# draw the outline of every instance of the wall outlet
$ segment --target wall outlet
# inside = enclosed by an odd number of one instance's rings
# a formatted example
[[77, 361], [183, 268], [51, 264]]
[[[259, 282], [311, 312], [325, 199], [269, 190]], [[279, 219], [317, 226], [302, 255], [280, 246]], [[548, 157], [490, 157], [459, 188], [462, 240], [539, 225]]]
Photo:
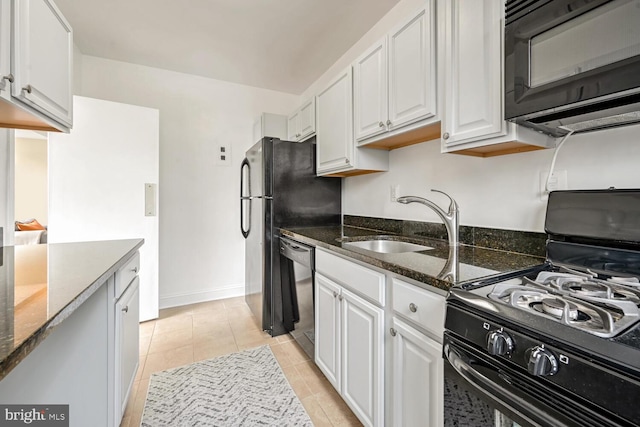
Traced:
[[229, 143], [225, 144], [216, 144], [215, 149], [214, 156], [215, 154], [214, 164], [220, 166], [227, 166], [231, 164], [231, 147]]
[[540, 173], [540, 199], [543, 201], [547, 200], [550, 191], [560, 190], [564, 190], [568, 189], [568, 185], [567, 170], [562, 170], [560, 171], [555, 171], [553, 172], [549, 181], [549, 187], [547, 190], [547, 183], [548, 171], [544, 171]]
[[397, 184], [393, 185], [390, 185], [390, 201], [392, 202], [396, 202], [398, 197], [399, 197], [400, 186]]

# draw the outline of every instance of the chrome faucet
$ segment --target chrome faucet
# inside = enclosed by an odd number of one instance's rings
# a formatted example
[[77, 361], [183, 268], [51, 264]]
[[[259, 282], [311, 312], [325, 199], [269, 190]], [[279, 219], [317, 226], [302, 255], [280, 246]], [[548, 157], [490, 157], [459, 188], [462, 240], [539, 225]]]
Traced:
[[448, 197], [450, 200], [450, 204], [447, 212], [431, 201], [420, 197], [412, 196], [405, 196], [397, 198], [397, 202], [405, 204], [412, 203], [419, 203], [425, 205], [435, 211], [444, 223], [448, 234], [449, 244], [451, 246], [458, 246], [459, 244], [458, 238], [459, 234], [459, 209], [456, 201], [447, 194], [441, 191], [432, 189], [431, 191], [441, 193]]

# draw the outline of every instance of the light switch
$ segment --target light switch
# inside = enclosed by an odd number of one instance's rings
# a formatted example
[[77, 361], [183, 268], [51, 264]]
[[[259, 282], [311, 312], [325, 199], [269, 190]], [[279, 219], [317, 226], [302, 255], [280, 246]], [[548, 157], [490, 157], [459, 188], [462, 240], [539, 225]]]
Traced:
[[145, 216], [156, 216], [156, 190], [157, 184], [149, 183], [145, 183]]
[[231, 152], [229, 143], [224, 144], [220, 143], [221, 144], [216, 144], [214, 154], [215, 155], [214, 162], [215, 165], [224, 166], [230, 165], [231, 161]]

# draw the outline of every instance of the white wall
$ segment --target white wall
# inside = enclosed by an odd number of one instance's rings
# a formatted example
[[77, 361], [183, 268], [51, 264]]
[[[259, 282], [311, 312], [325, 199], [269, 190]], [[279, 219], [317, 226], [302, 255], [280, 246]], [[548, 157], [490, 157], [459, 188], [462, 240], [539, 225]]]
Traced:
[[[244, 244], [239, 225], [239, 167], [245, 151], [254, 143], [252, 135], [253, 121], [263, 112], [287, 114], [298, 106], [297, 96], [174, 72], [87, 56], [83, 56], [79, 64], [83, 74], [76, 81], [78, 94], [90, 97], [156, 108], [160, 110], [160, 308], [211, 299], [244, 294]], [[221, 143], [231, 143], [232, 160], [229, 166], [214, 166], [215, 145]]]
[[[549, 170], [553, 150], [547, 150], [489, 158], [480, 158], [440, 153], [440, 139], [391, 151], [389, 172], [345, 178], [343, 184], [343, 214], [438, 222], [439, 218], [427, 208], [416, 204], [404, 205], [390, 202], [390, 185], [400, 185], [400, 195], [415, 195], [429, 198], [446, 208], [449, 202], [444, 196], [430, 193], [430, 189], [438, 189], [446, 192], [456, 199], [461, 209], [461, 224], [467, 225], [543, 232], [546, 202], [540, 199], [540, 172]], [[574, 136], [567, 140], [559, 154], [555, 169], [568, 171], [568, 189], [607, 188], [612, 185], [619, 188], [640, 187], [640, 168], [636, 167], [640, 155], [640, 125]], [[347, 67], [364, 51], [425, 3], [421, 0], [402, 0], [329, 69], [301, 95], [300, 101], [311, 97], [320, 90], [342, 70]]]
[[15, 144], [15, 219], [20, 220], [34, 218], [43, 225], [48, 225], [48, 182], [47, 139], [40, 139], [20, 138], [16, 137]]
[[146, 216], [145, 193], [146, 184], [157, 184], [159, 176], [159, 112], [155, 109], [82, 97], [73, 96], [74, 126], [69, 134], [49, 133], [49, 191], [50, 223], [48, 241], [52, 243], [84, 241], [142, 238], [146, 241], [140, 249], [140, 317], [142, 321], [158, 317], [159, 235], [159, 221], [161, 215]]
[[413, 13], [424, 7], [425, 0], [402, 0], [394, 7], [339, 59], [317, 80], [304, 91], [300, 98], [300, 102], [310, 98], [322, 89], [341, 71], [350, 65], [359, 56], [366, 50], [392, 30], [401, 22], [405, 20]]
[[[404, 205], [390, 202], [390, 185], [400, 185], [400, 195], [414, 195], [429, 198], [445, 208], [449, 205], [446, 196], [430, 193], [431, 188], [445, 191], [456, 199], [460, 207], [460, 222], [464, 225], [543, 232], [546, 201], [540, 199], [540, 172], [548, 172], [554, 150], [546, 150], [486, 158], [440, 153], [440, 141], [436, 140], [399, 149], [390, 152], [390, 171], [382, 173], [348, 178], [344, 181], [343, 213], [347, 214], [435, 222], [441, 222], [431, 210], [417, 204]], [[640, 157], [640, 125], [573, 136], [568, 139], [559, 152], [555, 170], [567, 170], [569, 189], [624, 188], [640, 188], [640, 169], [637, 164]]]

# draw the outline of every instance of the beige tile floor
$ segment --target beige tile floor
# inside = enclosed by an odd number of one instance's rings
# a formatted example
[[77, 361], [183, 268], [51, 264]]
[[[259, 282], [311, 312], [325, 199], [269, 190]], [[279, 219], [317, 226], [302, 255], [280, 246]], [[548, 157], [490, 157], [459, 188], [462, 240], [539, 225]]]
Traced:
[[243, 297], [239, 297], [161, 310], [159, 319], [142, 323], [140, 327], [140, 363], [121, 427], [136, 427], [140, 424], [151, 373], [262, 345], [269, 345], [293, 389], [309, 414], [315, 426], [362, 426], [357, 419], [313, 362], [288, 335], [273, 338], [260, 330]]

